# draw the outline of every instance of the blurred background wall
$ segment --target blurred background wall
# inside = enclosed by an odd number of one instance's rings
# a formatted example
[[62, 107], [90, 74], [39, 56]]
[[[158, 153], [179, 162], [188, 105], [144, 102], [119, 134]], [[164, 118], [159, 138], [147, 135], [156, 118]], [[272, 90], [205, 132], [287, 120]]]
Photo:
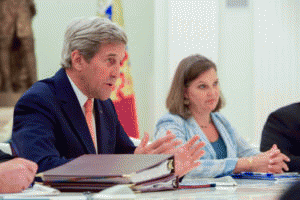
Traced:
[[[165, 101], [173, 75], [179, 61], [190, 54], [199, 53], [211, 59], [217, 64], [221, 87], [226, 100], [226, 107], [221, 111], [245, 139], [255, 146], [259, 145], [262, 127], [269, 113], [277, 108], [300, 100], [299, 87], [299, 24], [300, 20], [299, 11], [299, 1], [294, 0], [157, 0], [123, 0], [125, 28], [129, 38], [128, 49], [130, 56], [138, 117], [140, 136], [146, 131], [153, 135], [157, 119], [167, 112], [165, 105]], [[33, 26], [37, 63], [38, 79], [42, 79], [53, 75], [60, 67], [60, 57], [64, 32], [68, 23], [75, 17], [97, 15], [98, 0], [35, 0], [37, 10], [37, 14], [33, 20]]]

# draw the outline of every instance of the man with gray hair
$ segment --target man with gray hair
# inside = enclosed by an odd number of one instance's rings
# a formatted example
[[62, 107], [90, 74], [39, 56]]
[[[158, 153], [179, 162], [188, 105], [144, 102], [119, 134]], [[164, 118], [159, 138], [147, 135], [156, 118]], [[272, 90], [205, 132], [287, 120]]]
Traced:
[[12, 139], [12, 147], [15, 154], [38, 163], [38, 173], [63, 164], [83, 154], [152, 154], [169, 153], [175, 155], [175, 173], [180, 177], [200, 165], [199, 158], [205, 153], [200, 149], [204, 146], [204, 142], [198, 142], [199, 137], [195, 137], [185, 144], [178, 147], [181, 141], [174, 140], [175, 135], [171, 133], [160, 139], [148, 145], [149, 136], [146, 132], [139, 146], [135, 147], [119, 122], [113, 103], [109, 98], [120, 73], [120, 68], [127, 57], [125, 49], [127, 42], [127, 37], [124, 31], [110, 20], [95, 17], [77, 19], [70, 23], [65, 34], [61, 60], [62, 67], [53, 77], [37, 82], [22, 96], [15, 106]]

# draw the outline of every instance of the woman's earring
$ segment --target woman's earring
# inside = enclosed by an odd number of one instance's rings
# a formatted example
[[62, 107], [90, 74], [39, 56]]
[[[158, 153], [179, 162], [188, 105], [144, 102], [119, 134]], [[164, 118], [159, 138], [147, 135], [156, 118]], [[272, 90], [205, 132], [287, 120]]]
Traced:
[[189, 99], [184, 99], [184, 103], [183, 101], [184, 105], [188, 106], [190, 103]]

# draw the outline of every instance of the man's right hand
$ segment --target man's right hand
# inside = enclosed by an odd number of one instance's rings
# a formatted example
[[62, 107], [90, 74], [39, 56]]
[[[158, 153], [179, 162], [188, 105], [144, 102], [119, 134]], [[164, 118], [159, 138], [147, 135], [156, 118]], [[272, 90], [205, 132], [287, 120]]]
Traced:
[[21, 158], [14, 158], [14, 159], [1, 163], [0, 164], [0, 193], [13, 193], [20, 192], [25, 189], [28, 188], [33, 181], [38, 168], [37, 164], [31, 161]]

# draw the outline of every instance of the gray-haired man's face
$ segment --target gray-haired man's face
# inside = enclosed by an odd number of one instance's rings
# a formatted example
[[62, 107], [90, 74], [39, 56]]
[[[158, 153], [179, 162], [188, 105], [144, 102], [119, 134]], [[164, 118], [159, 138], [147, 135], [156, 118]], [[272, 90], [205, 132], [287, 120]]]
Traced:
[[108, 44], [103, 44], [100, 49], [88, 63], [83, 58], [82, 67], [84, 67], [81, 73], [83, 79], [85, 79], [83, 82], [86, 95], [91, 98], [96, 98], [102, 100], [107, 100], [110, 96], [114, 88], [116, 82], [120, 75], [120, 71], [121, 63], [125, 56], [125, 44], [121, 43], [112, 43]]

